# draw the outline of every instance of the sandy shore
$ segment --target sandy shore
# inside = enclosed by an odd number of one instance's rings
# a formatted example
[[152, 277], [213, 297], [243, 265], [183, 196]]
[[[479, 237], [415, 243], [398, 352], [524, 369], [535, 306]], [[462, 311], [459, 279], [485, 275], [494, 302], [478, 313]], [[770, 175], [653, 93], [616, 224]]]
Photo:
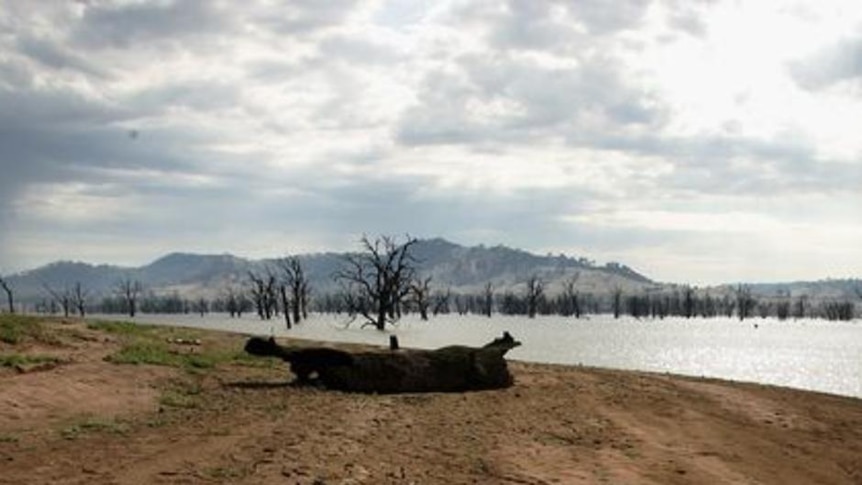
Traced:
[[[0, 368], [0, 484], [275, 483], [304, 484], [617, 483], [779, 483], [862, 484], [862, 400], [764, 386], [642, 373], [510, 362], [516, 385], [506, 390], [453, 394], [359, 395], [288, 386], [289, 372], [280, 362], [225, 359], [204, 367], [117, 364], [103, 360], [128, 344], [128, 336], [89, 328], [81, 323], [49, 324], [55, 338], [0, 344], [0, 354], [58, 355], [60, 363]], [[213, 349], [235, 353], [242, 346], [242, 336], [194, 331], [202, 346], [170, 344], [171, 355], [202, 353]]]

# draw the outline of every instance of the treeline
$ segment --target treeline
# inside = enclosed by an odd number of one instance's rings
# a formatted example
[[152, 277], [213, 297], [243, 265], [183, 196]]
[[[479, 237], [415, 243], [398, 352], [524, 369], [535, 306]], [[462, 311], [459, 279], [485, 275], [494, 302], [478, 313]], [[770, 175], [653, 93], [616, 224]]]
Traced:
[[[564, 288], [563, 292], [550, 296], [539, 290], [539, 283], [526, 283], [522, 291], [507, 290], [496, 292], [489, 286], [481, 293], [454, 293], [450, 291], [428, 291], [424, 298], [413, 297], [401, 303], [395, 311], [400, 315], [424, 313], [431, 316], [452, 314], [467, 315], [549, 316], [553, 315], [580, 318], [591, 315], [610, 314], [617, 318], [624, 316], [659, 319], [668, 317], [701, 318], [727, 317], [740, 319], [759, 318], [795, 319], [818, 318], [836, 321], [855, 319], [858, 315], [857, 304], [847, 299], [833, 299], [814, 301], [805, 296], [756, 296], [745, 286], [738, 287], [731, 293], [715, 296], [688, 286], [669, 291], [655, 291], [627, 294], [619, 288], [608, 294], [596, 294]], [[342, 314], [351, 313], [351, 298], [345, 293], [329, 293], [310, 298], [310, 292], [300, 293], [299, 319], [295, 318], [291, 296], [283, 300], [277, 277], [271, 285], [270, 279], [256, 276], [245, 289], [226, 289], [221, 296], [214, 298], [185, 298], [176, 293], [165, 295], [145, 293], [135, 302], [137, 312], [151, 314], [193, 314], [224, 313], [236, 317], [246, 314], [255, 314], [262, 319], [290, 317], [296, 322], [307, 316], [308, 312]], [[111, 295], [85, 304], [88, 313], [130, 314], [130, 299], [121, 295]], [[79, 314], [80, 300], [73, 300], [74, 305], [63, 299], [46, 298], [35, 306], [36, 312]]]
[[[753, 295], [749, 287], [741, 285], [729, 293], [714, 296], [691, 287], [684, 287], [672, 290], [626, 293], [620, 289], [615, 289], [609, 295], [574, 291], [569, 288], [552, 296], [539, 292], [528, 282], [522, 292], [508, 290], [497, 293], [487, 290], [481, 293], [454, 294], [449, 291], [431, 293], [428, 306], [430, 315], [449, 314], [491, 316], [495, 315], [522, 316], [560, 316], [580, 318], [592, 315], [609, 314], [617, 318], [628, 316], [640, 319], [663, 319], [669, 317], [696, 318], [710, 318], [723, 317], [743, 320], [753, 318], [775, 318], [779, 320], [813, 318], [832, 320], [851, 320], [859, 316], [856, 303], [848, 299], [829, 299], [812, 301], [806, 296], [778, 296], [770, 297]], [[323, 295], [315, 300], [314, 310], [321, 313], [348, 313], [350, 308], [346, 295], [336, 294]], [[398, 311], [402, 314], [421, 313], [421, 309], [415, 300], [407, 300]]]
[[[822, 318], [830, 320], [851, 320], [858, 315], [853, 299], [827, 299], [812, 301], [803, 296], [791, 297], [788, 293], [769, 297], [754, 294], [749, 286], [741, 284], [714, 295], [691, 286], [659, 287], [629, 292], [618, 286], [607, 293], [596, 294], [585, 291], [577, 272], [553, 292], [548, 292], [547, 283], [540, 275], [532, 275], [518, 288], [501, 290], [488, 283], [476, 293], [456, 293], [444, 288], [434, 288], [432, 278], [420, 274], [412, 249], [417, 240], [408, 236], [405, 241], [383, 236], [373, 239], [361, 238], [362, 251], [345, 255], [344, 266], [332, 276], [342, 290], [312, 297], [312, 289], [299, 258], [285, 257], [228, 285], [217, 298], [183, 298], [177, 293], [162, 295], [146, 292], [139, 281], [128, 278], [118, 282], [112, 294], [95, 301], [80, 283], [57, 289], [44, 285], [46, 298], [36, 311], [83, 315], [87, 312], [123, 313], [134, 317], [137, 312], [173, 314], [206, 314], [210, 312], [228, 313], [234, 318], [252, 312], [262, 319], [282, 318], [288, 328], [306, 318], [310, 312], [347, 314], [381, 330], [406, 314], [417, 313], [423, 320], [435, 315], [455, 313], [462, 315], [522, 315], [531, 318], [541, 315], [558, 315], [577, 319], [589, 315], [610, 314], [617, 318], [627, 315], [640, 319], [647, 318], [662, 319], [668, 317], [701, 318], [727, 317], [742, 320], [753, 318]], [[8, 295], [9, 310], [13, 312], [11, 288], [3, 287]], [[862, 288], [856, 288], [857, 295], [862, 301]]]

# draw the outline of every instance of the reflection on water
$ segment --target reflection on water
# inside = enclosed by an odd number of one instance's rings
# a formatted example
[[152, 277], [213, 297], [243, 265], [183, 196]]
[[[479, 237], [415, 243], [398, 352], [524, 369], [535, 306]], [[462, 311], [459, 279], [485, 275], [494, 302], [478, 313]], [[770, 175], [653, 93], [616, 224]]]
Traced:
[[[509, 353], [511, 359], [530, 361], [653, 371], [765, 383], [853, 396], [862, 397], [862, 325], [858, 322], [749, 320], [745, 322], [730, 319], [690, 320], [671, 318], [661, 321], [625, 319], [616, 320], [603, 316], [579, 320], [545, 316], [534, 320], [518, 317], [440, 316], [424, 322], [411, 318], [404, 319], [390, 331], [398, 336], [402, 347], [432, 348], [453, 344], [482, 345], [507, 330], [525, 344]], [[235, 320], [225, 315], [163, 315], [139, 315], [135, 321], [178, 325], [310, 339], [388, 345], [388, 334], [361, 327], [359, 320], [346, 327], [346, 318], [318, 314], [287, 332], [282, 320], [262, 321], [252, 314]]]

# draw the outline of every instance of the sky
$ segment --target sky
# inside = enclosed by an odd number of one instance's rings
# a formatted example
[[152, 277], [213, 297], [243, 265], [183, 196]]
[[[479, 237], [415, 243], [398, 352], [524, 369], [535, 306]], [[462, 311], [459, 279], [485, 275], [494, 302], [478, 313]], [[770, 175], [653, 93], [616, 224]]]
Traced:
[[60, 259], [130, 265], [143, 265], [170, 251], [228, 253], [257, 258], [309, 252], [352, 250], [363, 233], [441, 237], [464, 245], [501, 244], [533, 251], [623, 262], [655, 280], [699, 284], [745, 281], [781, 281], [862, 276], [862, 9], [857, 0], [778, 1], [662, 0], [579, 1], [527, 0], [318, 0], [0, 1], [0, 274], [20, 271]]

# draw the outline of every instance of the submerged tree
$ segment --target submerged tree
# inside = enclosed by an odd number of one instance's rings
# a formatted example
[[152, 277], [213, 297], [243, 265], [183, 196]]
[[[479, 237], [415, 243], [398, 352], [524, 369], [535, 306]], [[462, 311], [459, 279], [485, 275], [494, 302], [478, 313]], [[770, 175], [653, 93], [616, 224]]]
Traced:
[[415, 280], [416, 262], [410, 251], [412, 247], [418, 240], [407, 236], [405, 242], [399, 243], [394, 237], [382, 236], [371, 241], [366, 235], [361, 240], [363, 252], [345, 255], [345, 266], [335, 276], [344, 286], [346, 304], [351, 315], [360, 315], [366, 319], [366, 323], [374, 325], [377, 330], [384, 330], [387, 323], [395, 322], [400, 316], [401, 306], [411, 290], [411, 282]]
[[241, 290], [237, 290], [231, 284], [224, 289], [223, 306], [223, 311], [227, 311], [231, 318], [237, 317], [241, 317], [247, 301]]
[[447, 288], [445, 292], [438, 291], [432, 295], [432, 314], [436, 316], [436, 315], [441, 314], [448, 314], [450, 309], [449, 307], [451, 296], [451, 289]]
[[482, 298], [482, 314], [490, 318], [492, 315], [494, 296], [493, 286], [490, 281], [485, 284], [483, 291]]
[[6, 294], [7, 298], [8, 309], [9, 313], [15, 313], [13, 291], [6, 280], [0, 274], [0, 285]]
[[75, 283], [72, 294], [74, 305], [78, 313], [81, 318], [85, 317], [86, 313], [88, 291], [84, 288], [82, 283], [80, 281]]
[[756, 305], [756, 301], [752, 296], [751, 291], [751, 287], [747, 285], [738, 284], [735, 291], [736, 297], [737, 314], [740, 321], [750, 317]]
[[410, 288], [413, 298], [413, 302], [420, 314], [420, 319], [427, 321], [428, 319], [428, 310], [431, 304], [430, 297], [430, 283], [432, 278], [430, 276], [423, 279], [418, 279], [411, 284]]
[[[308, 314], [308, 302], [310, 290], [310, 285], [299, 258], [295, 257], [290, 257], [282, 258], [278, 263], [282, 271], [284, 282], [279, 290], [280, 291], [285, 313], [291, 310], [294, 323], [298, 323], [303, 319], [307, 318]], [[288, 298], [286, 289], [290, 289], [290, 298]]]
[[529, 318], [534, 318], [538, 310], [540, 302], [544, 295], [544, 283], [537, 275], [533, 275], [526, 281], [526, 293], [525, 297], [527, 306], [527, 313]]
[[576, 288], [576, 283], [580, 276], [580, 272], [576, 272], [573, 276], [564, 282], [562, 299], [561, 312], [564, 316], [574, 315], [576, 318], [580, 318], [582, 312], [579, 297], [579, 293]]
[[63, 292], [55, 290], [46, 283], [43, 283], [43, 287], [57, 305], [61, 307], [63, 311], [64, 317], [69, 317], [73, 306], [73, 295], [69, 288], [65, 287], [62, 291]]
[[612, 291], [612, 305], [614, 318], [617, 319], [619, 318], [622, 312], [622, 289], [619, 285], [615, 285]]
[[[258, 314], [261, 319], [269, 320], [276, 313], [277, 307], [277, 278], [270, 268], [266, 268], [265, 272], [260, 274], [250, 271], [248, 274], [251, 285], [251, 294]], [[288, 309], [285, 309], [286, 314]]]
[[137, 314], [137, 306], [138, 298], [143, 289], [142, 284], [137, 280], [133, 280], [128, 277], [119, 281], [116, 286], [115, 290], [118, 295], [123, 301], [126, 310], [131, 318]]

